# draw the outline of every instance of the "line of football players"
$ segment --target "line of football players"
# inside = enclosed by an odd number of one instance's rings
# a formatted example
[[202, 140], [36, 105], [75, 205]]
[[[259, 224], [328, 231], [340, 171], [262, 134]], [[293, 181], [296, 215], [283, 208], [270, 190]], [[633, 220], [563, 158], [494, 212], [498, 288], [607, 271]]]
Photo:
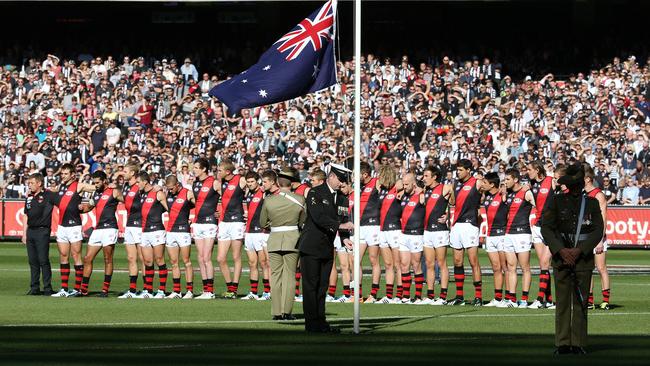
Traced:
[[[371, 289], [364, 302], [381, 304], [466, 305], [464, 257], [468, 256], [474, 288], [473, 306], [553, 308], [550, 281], [550, 252], [543, 242], [540, 231], [544, 208], [561, 190], [539, 161], [528, 164], [525, 177], [516, 169], [506, 170], [504, 180], [496, 173], [474, 176], [470, 160], [459, 160], [454, 182], [443, 182], [440, 168], [428, 166], [419, 180], [412, 172], [399, 177], [392, 166], [380, 166], [375, 174], [367, 163], [361, 164], [360, 229], [361, 256], [368, 252], [371, 269]], [[124, 243], [128, 261], [129, 287], [119, 298], [158, 298], [215, 299], [213, 256], [215, 238], [217, 242], [217, 261], [226, 285], [222, 298], [237, 299], [242, 268], [241, 254], [244, 247], [248, 258], [250, 289], [244, 300], [268, 300], [270, 295], [268, 254], [265, 249], [267, 236], [259, 222], [259, 212], [265, 196], [278, 190], [274, 174], [235, 174], [235, 167], [227, 160], [219, 164], [216, 176], [209, 175], [209, 161], [200, 158], [193, 165], [195, 180], [192, 189], [183, 188], [174, 175], [168, 177], [163, 186], [157, 186], [137, 164], [128, 164], [123, 171], [126, 185], [116, 188], [101, 170], [92, 174], [93, 184], [83, 184], [76, 179], [72, 165], [62, 167], [59, 195], [59, 224], [57, 232], [62, 288], [54, 297], [86, 296], [95, 258], [102, 250], [104, 258], [104, 280], [100, 296], [108, 296], [113, 272], [113, 255], [118, 236], [117, 203], [124, 203], [127, 213]], [[331, 274], [327, 302], [352, 302], [352, 254], [339, 241], [334, 243], [343, 285], [342, 296], [337, 297], [338, 272], [335, 267]], [[485, 210], [486, 230], [483, 246], [491, 263], [494, 282], [494, 297], [484, 304], [481, 271], [478, 256], [480, 241], [481, 207]], [[609, 280], [605, 266], [606, 239], [596, 249], [597, 266], [602, 278], [603, 309], [609, 302]], [[81, 255], [82, 232], [81, 213], [95, 210], [95, 220], [85, 254]], [[586, 193], [599, 199], [604, 215], [607, 211], [604, 196], [594, 185], [592, 169], [585, 164]], [[194, 267], [190, 259], [192, 238], [195, 244], [203, 288], [195, 298], [193, 285]], [[530, 258], [534, 247], [540, 270], [536, 299], [529, 295], [532, 281]], [[295, 193], [307, 196], [309, 185], [301, 183], [296, 170], [287, 168]], [[447, 247], [452, 249], [455, 293], [447, 297], [450, 276], [447, 261]], [[324, 183], [325, 173], [316, 169], [310, 175], [310, 184], [314, 186]], [[73, 289], [69, 288], [70, 256], [74, 262], [75, 282]], [[167, 291], [168, 268], [165, 251], [172, 269], [172, 291]], [[345, 184], [340, 189], [353, 202], [352, 187]], [[296, 275], [296, 301], [300, 301], [300, 271]], [[143, 288], [138, 292], [137, 283], [139, 272], [143, 279]], [[81, 203], [84, 193], [92, 196], [88, 204]], [[384, 296], [379, 296], [382, 273], [384, 280]], [[227, 258], [230, 252], [235, 266], [231, 271]], [[518, 291], [518, 268], [521, 273], [521, 292]], [[181, 287], [181, 271], [185, 278], [185, 292]], [[153, 284], [157, 273], [159, 287], [154, 291]], [[262, 278], [262, 294], [259, 288], [260, 273]], [[161, 216], [168, 211], [167, 223]], [[196, 214], [190, 221], [192, 208]], [[436, 297], [436, 283], [440, 286]]]

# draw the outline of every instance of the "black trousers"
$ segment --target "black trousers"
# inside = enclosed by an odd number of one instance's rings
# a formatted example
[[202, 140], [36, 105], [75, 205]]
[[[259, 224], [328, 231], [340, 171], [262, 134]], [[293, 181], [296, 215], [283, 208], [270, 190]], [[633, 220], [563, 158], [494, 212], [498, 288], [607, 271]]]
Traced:
[[40, 278], [42, 272], [43, 282], [43, 291], [52, 290], [51, 281], [52, 273], [49, 258], [49, 254], [50, 228], [28, 228], [26, 234], [26, 245], [31, 274], [31, 283], [30, 285], [32, 290], [40, 290]]
[[303, 308], [305, 319], [305, 329], [308, 331], [316, 331], [327, 328], [330, 325], [326, 322], [325, 309], [325, 300], [328, 287], [329, 277], [333, 264], [333, 258], [325, 259], [301, 253], [300, 264], [302, 277], [303, 301]]

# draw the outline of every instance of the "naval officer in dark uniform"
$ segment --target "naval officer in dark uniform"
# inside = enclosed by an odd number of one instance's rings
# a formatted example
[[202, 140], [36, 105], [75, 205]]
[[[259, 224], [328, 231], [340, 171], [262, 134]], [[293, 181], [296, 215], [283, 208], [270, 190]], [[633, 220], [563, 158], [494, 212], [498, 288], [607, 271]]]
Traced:
[[[22, 243], [26, 245], [31, 275], [31, 286], [28, 295], [44, 295], [49, 296], [53, 294], [51, 283], [52, 272], [49, 257], [49, 248], [51, 228], [52, 214], [53, 209], [58, 199], [57, 194], [50, 191], [44, 190], [44, 179], [42, 174], [37, 173], [29, 176], [27, 182], [30, 194], [26, 197], [23, 220], [23, 229]], [[41, 272], [43, 283], [43, 293], [40, 289]]]
[[604, 224], [598, 201], [589, 197], [583, 192], [584, 184], [584, 173], [580, 163], [567, 167], [565, 175], [559, 177], [557, 183], [567, 188], [566, 194], [558, 194], [544, 213], [541, 233], [552, 254], [556, 292], [556, 309], [555, 336], [556, 354], [586, 354], [585, 348], [587, 341], [587, 303], [594, 262], [593, 251], [602, 238]]
[[299, 239], [300, 263], [302, 274], [303, 296], [303, 307], [305, 319], [305, 328], [307, 332], [322, 333], [339, 333], [338, 329], [330, 327], [326, 320], [325, 313], [325, 300], [329, 277], [333, 263], [333, 244], [338, 231], [341, 240], [348, 248], [352, 248], [350, 233], [354, 226], [351, 222], [341, 223], [347, 214], [347, 198], [338, 190], [342, 182], [349, 182], [351, 170], [340, 165], [330, 164], [326, 183], [315, 187], [310, 190], [306, 199], [307, 217], [304, 228]]

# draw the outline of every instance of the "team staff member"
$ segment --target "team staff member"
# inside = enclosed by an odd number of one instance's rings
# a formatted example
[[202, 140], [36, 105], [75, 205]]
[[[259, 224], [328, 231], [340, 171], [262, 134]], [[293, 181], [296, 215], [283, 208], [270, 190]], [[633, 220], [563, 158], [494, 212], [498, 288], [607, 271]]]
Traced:
[[[155, 190], [153, 186], [150, 182], [150, 175], [143, 171], [138, 174], [138, 184], [143, 200], [141, 209], [142, 211], [142, 227], [143, 229], [142, 240], [140, 244], [145, 267], [144, 284], [144, 290], [136, 297], [141, 298], [151, 298], [160, 299], [165, 298], [166, 284], [168, 273], [164, 257], [164, 252], [166, 240], [166, 233], [162, 218], [163, 212], [168, 211], [167, 202], [167, 198], [164, 192]], [[154, 264], [158, 267], [159, 285], [158, 291], [154, 294], [153, 289]]]
[[[67, 297], [70, 295], [75, 296], [79, 293], [81, 285], [83, 273], [82, 244], [83, 234], [80, 208], [82, 199], [80, 194], [86, 185], [79, 183], [76, 176], [74, 167], [70, 164], [64, 164], [61, 168], [61, 183], [58, 189], [58, 199], [57, 206], [59, 209], [59, 213], [57, 233], [57, 244], [60, 260], [60, 270], [62, 286], [60, 291], [52, 295], [54, 297]], [[71, 254], [74, 262], [75, 276], [75, 284], [73, 291], [68, 291], [68, 283], [70, 272], [70, 256]]]
[[[449, 275], [446, 259], [449, 242], [448, 211], [449, 205], [454, 203], [454, 199], [453, 186], [441, 183], [441, 173], [439, 168], [432, 166], [427, 166], [423, 173], [425, 204], [426, 211], [424, 220], [425, 228], [423, 239], [424, 245], [425, 262], [427, 270], [427, 276], [426, 280], [428, 289], [427, 299], [423, 301], [425, 304], [429, 303], [437, 306], [446, 304]], [[437, 264], [440, 272], [441, 289], [439, 298], [435, 299], [435, 264]]]
[[604, 228], [603, 220], [598, 201], [584, 194], [584, 171], [579, 163], [566, 168], [565, 175], [559, 175], [558, 184], [567, 187], [567, 193], [557, 195], [544, 213], [541, 232], [552, 253], [556, 294], [556, 311], [555, 336], [556, 354], [586, 354], [584, 348], [587, 343], [587, 296], [594, 267], [594, 250], [602, 239]]
[[186, 293], [182, 297], [184, 299], [193, 299], [193, 269], [190, 257], [191, 249], [190, 221], [189, 219], [190, 211], [194, 206], [195, 201], [192, 190], [187, 189], [182, 186], [175, 175], [171, 175], [166, 178], [165, 183], [167, 191], [167, 206], [169, 210], [169, 219], [166, 225], [166, 247], [172, 267], [173, 287], [173, 292], [166, 297], [169, 298], [181, 298], [180, 270], [179, 263], [179, 253], [184, 265], [186, 285]]
[[487, 228], [486, 244], [485, 248], [492, 266], [494, 281], [494, 299], [484, 306], [491, 307], [501, 307], [505, 304], [510, 305], [506, 307], [513, 307], [516, 305], [511, 302], [507, 293], [506, 300], [503, 299], [503, 288], [504, 276], [503, 271], [506, 267], [506, 263], [504, 247], [505, 243], [505, 237], [509, 208], [505, 201], [506, 201], [505, 193], [500, 191], [500, 179], [498, 174], [494, 172], [489, 172], [483, 177], [482, 184], [482, 190], [484, 193], [483, 203], [486, 212]]
[[196, 179], [193, 185], [193, 191], [196, 201], [195, 210], [195, 214], [192, 225], [192, 230], [197, 250], [197, 257], [203, 282], [203, 293], [195, 299], [214, 299], [214, 270], [212, 260], [212, 255], [214, 243], [217, 233], [217, 219], [216, 214], [219, 197], [220, 184], [214, 177], [208, 175], [210, 164], [206, 158], [198, 158], [193, 165], [193, 173]]
[[124, 202], [121, 190], [108, 187], [108, 179], [106, 175], [103, 171], [96, 171], [91, 176], [95, 189], [92, 199], [88, 207], [84, 209], [85, 213], [95, 208], [95, 215], [97, 222], [87, 244], [87, 250], [84, 259], [84, 271], [80, 293], [83, 297], [88, 295], [88, 287], [93, 268], [93, 261], [101, 249], [104, 255], [104, 281], [100, 297], [108, 297], [109, 290], [113, 272], [113, 261], [114, 247], [117, 241], [118, 235], [118, 228], [116, 216], [116, 211], [118, 202]]
[[450, 233], [450, 244], [454, 251], [454, 275], [456, 286], [456, 297], [447, 303], [448, 305], [459, 306], [465, 305], [464, 294], [464, 285], [465, 277], [463, 261], [466, 250], [471, 265], [475, 290], [475, 298], [472, 304], [476, 306], [482, 306], [482, 290], [481, 271], [478, 258], [480, 206], [481, 195], [478, 190], [477, 179], [473, 177], [471, 172], [472, 164], [470, 160], [462, 159], [458, 161], [457, 172], [457, 180], [455, 186], [455, 210]]
[[307, 217], [304, 229], [300, 236], [299, 242], [301, 269], [303, 276], [303, 306], [305, 317], [305, 328], [307, 332], [325, 333], [338, 332], [338, 329], [332, 327], [327, 323], [325, 315], [325, 298], [327, 290], [329, 276], [331, 272], [333, 261], [333, 243], [338, 230], [344, 244], [349, 248], [352, 248], [352, 243], [349, 238], [349, 231], [355, 226], [350, 222], [341, 225], [339, 214], [339, 201], [347, 200], [338, 190], [342, 181], [348, 181], [350, 171], [342, 166], [330, 163], [330, 170], [326, 183], [311, 189], [306, 200], [307, 210]]
[[[270, 270], [267, 251], [267, 242], [269, 234], [265, 233], [260, 222], [260, 218], [261, 208], [264, 202], [264, 191], [259, 185], [260, 176], [256, 173], [251, 171], [246, 174], [246, 184], [248, 189], [245, 199], [247, 205], [245, 241], [244, 241], [249, 265], [250, 289], [249, 294], [242, 298], [242, 300], [266, 300], [270, 299], [270, 285], [269, 280]], [[258, 297], [259, 277], [258, 263], [261, 266], [264, 289], [262, 297]]]
[[[217, 237], [218, 241], [217, 256], [217, 260], [222, 274], [226, 283], [227, 289], [221, 296], [230, 299], [235, 299], [237, 296], [238, 287], [242, 269], [241, 253], [246, 223], [244, 216], [244, 190], [246, 186], [246, 181], [240, 174], [234, 174], [235, 168], [234, 164], [228, 160], [224, 160], [218, 166], [218, 171], [217, 176], [220, 183], [221, 205]], [[230, 267], [227, 260], [227, 254], [231, 248], [234, 267], [231, 276]]]
[[[52, 192], [43, 190], [43, 177], [40, 173], [36, 173], [29, 176], [27, 183], [30, 193], [25, 201], [25, 214], [22, 219], [24, 231], [22, 237], [22, 243], [26, 245], [31, 275], [30, 289], [27, 295], [44, 295], [49, 296], [53, 294], [51, 283], [51, 267], [49, 259], [49, 244], [51, 228], [52, 211], [58, 200], [57, 195]], [[43, 292], [41, 292], [40, 286], [41, 272], [43, 283]]]
[[[124, 241], [127, 257], [129, 276], [129, 290], [117, 298], [133, 298], [136, 294], [137, 289], [138, 267], [138, 259], [142, 262], [142, 252], [140, 244], [142, 240], [142, 199], [137, 177], [140, 170], [140, 165], [136, 163], [130, 163], [125, 166], [124, 173], [126, 182], [123, 187], [124, 201], [127, 217], [126, 225], [124, 235]], [[142, 271], [143, 277], [146, 270], [143, 263]]]
[[[277, 177], [277, 183], [280, 191], [265, 198], [261, 210], [259, 220], [261, 226], [271, 228], [267, 244], [271, 269], [271, 296], [273, 320], [296, 320], [292, 314], [294, 299], [294, 287], [295, 275], [298, 259], [298, 240], [300, 236], [299, 227], [305, 222], [306, 216], [304, 208], [304, 198], [291, 192], [291, 175], [283, 174]], [[266, 180], [272, 179], [274, 173], [263, 173]]]

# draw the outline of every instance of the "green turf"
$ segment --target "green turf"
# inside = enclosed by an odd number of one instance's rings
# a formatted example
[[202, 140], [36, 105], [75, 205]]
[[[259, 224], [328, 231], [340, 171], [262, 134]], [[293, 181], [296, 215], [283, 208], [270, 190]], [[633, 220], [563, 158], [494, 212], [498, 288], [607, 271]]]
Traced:
[[[0, 245], [0, 322], [0, 363], [5, 364], [218, 364], [311, 364], [408, 363], [434, 364], [440, 362], [463, 365], [472, 363], [491, 364], [645, 364], [650, 356], [650, 308], [647, 304], [650, 293], [650, 275], [612, 276], [612, 311], [590, 311], [590, 355], [580, 358], [572, 356], [558, 359], [550, 356], [553, 344], [554, 311], [543, 310], [362, 304], [362, 335], [352, 335], [352, 304], [327, 304], [328, 319], [343, 329], [342, 335], [309, 336], [304, 333], [302, 321], [280, 324], [270, 321], [270, 304], [266, 302], [248, 302], [237, 300], [192, 301], [170, 300], [128, 300], [91, 298], [57, 299], [22, 295], [27, 289], [29, 275], [24, 248], [17, 244]], [[648, 265], [650, 253], [642, 251], [611, 251], [608, 256], [609, 264]], [[126, 273], [119, 272], [114, 275], [112, 296], [126, 288], [128, 280]], [[123, 250], [116, 250], [116, 269], [126, 268]], [[99, 290], [102, 271], [93, 274], [91, 290]], [[492, 294], [491, 276], [484, 279], [484, 294]], [[248, 279], [244, 273], [240, 293], [248, 290]], [[223, 279], [217, 274], [214, 287], [223, 289]], [[472, 294], [471, 277], [467, 277], [466, 292]], [[296, 304], [295, 314], [302, 314], [301, 304]], [[52, 248], [53, 264], [57, 263], [56, 250]], [[102, 268], [101, 254], [97, 261], [98, 269]], [[371, 288], [366, 275], [364, 288]], [[58, 285], [59, 276], [56, 271], [53, 278]]]

